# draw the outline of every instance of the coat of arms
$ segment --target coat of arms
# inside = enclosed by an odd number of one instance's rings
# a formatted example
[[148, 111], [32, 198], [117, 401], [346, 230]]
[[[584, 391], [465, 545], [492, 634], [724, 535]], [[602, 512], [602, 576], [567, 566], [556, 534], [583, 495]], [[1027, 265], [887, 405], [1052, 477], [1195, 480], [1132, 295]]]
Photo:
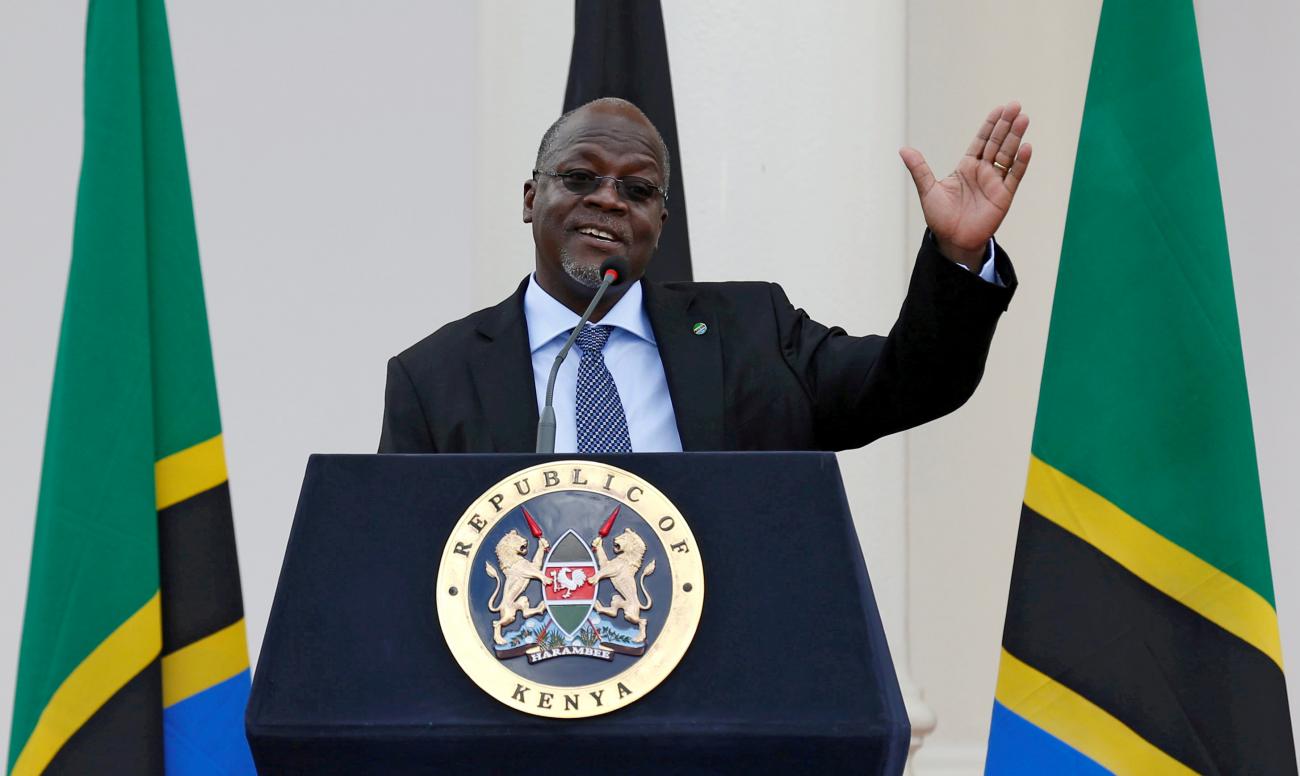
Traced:
[[548, 716], [577, 717], [605, 713], [640, 698], [663, 679], [682, 656], [694, 633], [702, 605], [703, 580], [698, 548], [683, 517], [656, 489], [627, 472], [594, 462], [566, 461], [533, 467], [502, 481], [470, 507], [451, 533], [440, 568], [437, 599], [440, 622], [454, 656], [474, 681], [503, 702], [525, 712]]
[[[646, 560], [647, 544], [632, 528], [625, 528], [613, 541], [615, 557], [608, 556], [603, 544], [622, 508], [616, 506], [588, 546], [571, 528], [550, 548], [542, 529], [526, 507], [519, 509], [538, 545], [533, 559], [527, 559], [528, 540], [512, 529], [496, 545], [497, 566], [488, 560], [485, 571], [497, 583], [487, 609], [500, 617], [492, 622], [496, 655], [503, 660], [526, 653], [531, 663], [562, 656], [584, 656], [611, 661], [613, 654], [644, 655], [648, 624], [644, 611], [653, 608], [653, 599], [645, 587], [645, 577], [654, 572], [656, 560]], [[542, 582], [542, 599], [535, 606], [526, 594], [528, 579]], [[598, 592], [602, 580], [611, 591], [607, 602], [602, 604]], [[523, 622], [509, 634], [502, 631], [522, 616]]]

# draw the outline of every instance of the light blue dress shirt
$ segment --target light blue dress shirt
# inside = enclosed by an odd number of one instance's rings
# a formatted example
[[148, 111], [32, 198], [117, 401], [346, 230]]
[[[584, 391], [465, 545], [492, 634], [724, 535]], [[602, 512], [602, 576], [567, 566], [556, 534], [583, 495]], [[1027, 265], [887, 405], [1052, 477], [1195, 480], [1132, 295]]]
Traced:
[[[641, 281], [636, 281], [599, 323], [614, 327], [604, 351], [605, 362], [617, 386], [627, 420], [633, 452], [682, 452], [682, 447], [666, 377], [651, 324], [644, 308]], [[580, 317], [552, 297], [539, 286], [534, 275], [530, 277], [524, 300], [524, 306], [539, 414], [545, 402], [546, 387], [553, 361]], [[554, 396], [556, 423], [555, 452], [576, 453], [576, 424], [575, 415], [577, 368], [581, 355], [571, 351], [558, 371]], [[995, 262], [987, 259], [978, 275], [985, 281], [1000, 286], [1005, 285], [995, 271]], [[989, 244], [989, 258], [994, 252], [992, 238]]]
[[[665, 373], [649, 318], [644, 309], [641, 281], [636, 281], [599, 323], [614, 327], [604, 350], [605, 362], [617, 386], [627, 420], [632, 450], [636, 452], [681, 452], [682, 447]], [[570, 331], [581, 318], [545, 292], [532, 276], [525, 292], [524, 305], [539, 413], [544, 405], [546, 386], [552, 364]], [[576, 453], [576, 430], [575, 411], [577, 367], [581, 354], [571, 351], [558, 372], [554, 397], [556, 424], [555, 452]]]

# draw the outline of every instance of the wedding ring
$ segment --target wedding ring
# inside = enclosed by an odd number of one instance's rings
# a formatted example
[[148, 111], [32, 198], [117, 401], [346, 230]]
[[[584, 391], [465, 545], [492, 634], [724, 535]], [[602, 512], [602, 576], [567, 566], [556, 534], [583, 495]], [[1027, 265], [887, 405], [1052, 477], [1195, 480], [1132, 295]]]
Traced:
[[1009, 168], [995, 161], [992, 163], [995, 168], [1001, 170], [1004, 176], [1009, 172]]

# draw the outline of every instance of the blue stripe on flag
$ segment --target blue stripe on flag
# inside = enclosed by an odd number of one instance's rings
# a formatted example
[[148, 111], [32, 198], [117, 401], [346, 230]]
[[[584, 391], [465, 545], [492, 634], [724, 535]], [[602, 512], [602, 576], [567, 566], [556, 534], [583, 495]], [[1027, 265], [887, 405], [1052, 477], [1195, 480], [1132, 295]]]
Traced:
[[249, 694], [250, 672], [246, 670], [206, 690], [163, 710], [165, 763], [165, 776], [190, 776], [200, 774], [256, 774], [244, 731], [244, 713]]
[[1040, 776], [1047, 773], [1056, 776], [1102, 776], [1111, 772], [1088, 757], [1016, 714], [995, 700], [985, 770], [986, 776]]

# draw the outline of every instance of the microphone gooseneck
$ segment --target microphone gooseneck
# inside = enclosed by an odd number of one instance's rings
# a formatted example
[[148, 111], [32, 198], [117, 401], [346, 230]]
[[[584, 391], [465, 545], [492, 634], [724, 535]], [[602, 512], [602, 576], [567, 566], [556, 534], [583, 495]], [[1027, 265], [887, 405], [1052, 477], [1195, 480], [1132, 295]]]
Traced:
[[600, 269], [602, 280], [581, 318], [554, 359], [548, 379], [544, 404], [539, 419], [535, 452], [548, 454], [554, 453], [555, 445], [556, 422], [553, 405], [553, 395], [559, 368], [569, 352], [579, 333], [587, 323], [605, 293], [611, 286], [620, 284], [625, 281], [628, 273], [628, 262], [623, 256], [611, 256], [602, 263]]

